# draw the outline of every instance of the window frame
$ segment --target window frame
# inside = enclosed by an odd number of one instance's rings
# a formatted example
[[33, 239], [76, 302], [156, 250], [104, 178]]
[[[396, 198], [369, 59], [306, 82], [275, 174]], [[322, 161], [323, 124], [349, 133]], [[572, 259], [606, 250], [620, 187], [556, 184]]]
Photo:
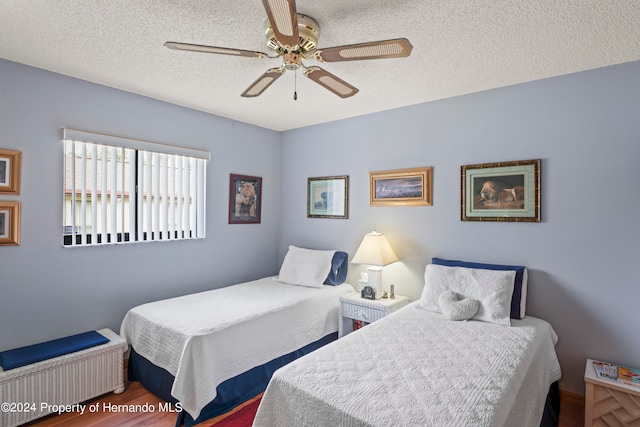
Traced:
[[[63, 128], [64, 171], [63, 196], [63, 247], [81, 247], [131, 243], [200, 239], [206, 237], [206, 165], [210, 157], [209, 151], [67, 128]], [[88, 203], [91, 210], [91, 223], [87, 219]], [[97, 185], [97, 177], [101, 172], [100, 189]], [[91, 178], [88, 173], [87, 163], [91, 163]], [[182, 203], [186, 197], [190, 200], [188, 206]], [[100, 171], [96, 167], [101, 154]], [[97, 204], [101, 204], [101, 213], [97, 213]], [[98, 230], [98, 216], [103, 226]], [[76, 152], [78, 145], [82, 151], [79, 156]], [[103, 159], [115, 156], [116, 161]], [[67, 227], [71, 227], [71, 233], [67, 233]], [[70, 196], [71, 206], [67, 206]], [[77, 171], [79, 162], [81, 171]], [[176, 216], [179, 222], [176, 227]]]

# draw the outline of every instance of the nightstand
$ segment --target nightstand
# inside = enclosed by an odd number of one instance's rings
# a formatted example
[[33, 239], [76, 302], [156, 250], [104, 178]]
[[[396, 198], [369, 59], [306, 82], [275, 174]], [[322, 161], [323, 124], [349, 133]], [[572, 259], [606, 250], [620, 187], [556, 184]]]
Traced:
[[638, 414], [640, 411], [640, 387], [637, 387], [620, 383], [615, 380], [607, 380], [598, 378], [591, 359], [587, 359], [584, 378], [586, 383], [585, 416], [585, 426], [607, 425], [632, 426], [638, 426]]
[[380, 319], [395, 311], [409, 303], [408, 297], [396, 295], [394, 300], [389, 298], [372, 300], [362, 298], [357, 292], [349, 295], [340, 297], [339, 338], [353, 331], [353, 321], [358, 320], [368, 324]]

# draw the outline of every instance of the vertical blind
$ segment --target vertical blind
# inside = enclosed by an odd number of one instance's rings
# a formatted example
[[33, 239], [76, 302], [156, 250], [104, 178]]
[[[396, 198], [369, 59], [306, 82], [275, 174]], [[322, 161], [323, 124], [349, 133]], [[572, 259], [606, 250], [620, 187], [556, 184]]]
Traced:
[[63, 244], [67, 246], [80, 246], [135, 242], [205, 238], [205, 203], [206, 163], [211, 157], [207, 151], [114, 136], [63, 128], [65, 182], [64, 187]]

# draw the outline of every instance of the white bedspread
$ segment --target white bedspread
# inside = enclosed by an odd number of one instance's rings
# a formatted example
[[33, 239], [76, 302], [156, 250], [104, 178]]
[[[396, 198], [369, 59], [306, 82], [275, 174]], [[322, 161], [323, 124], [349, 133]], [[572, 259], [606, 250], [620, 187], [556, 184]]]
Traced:
[[130, 310], [123, 320], [120, 334], [141, 355], [156, 365], [169, 371], [175, 378], [171, 394], [182, 403], [184, 409], [195, 419], [205, 405], [216, 397], [216, 387], [222, 382], [239, 374], [311, 343], [338, 329], [339, 296], [353, 292], [353, 287], [347, 284], [314, 288], [282, 284], [269, 277], [255, 281], [141, 305]]
[[560, 378], [561, 374], [554, 347], [558, 337], [546, 321], [528, 316], [521, 320], [512, 320], [513, 326], [509, 327], [477, 321], [457, 322], [446, 320], [441, 314], [429, 312], [414, 303], [370, 325], [291, 363], [276, 371], [264, 395], [253, 426], [456, 426], [539, 426], [547, 393], [551, 384]]

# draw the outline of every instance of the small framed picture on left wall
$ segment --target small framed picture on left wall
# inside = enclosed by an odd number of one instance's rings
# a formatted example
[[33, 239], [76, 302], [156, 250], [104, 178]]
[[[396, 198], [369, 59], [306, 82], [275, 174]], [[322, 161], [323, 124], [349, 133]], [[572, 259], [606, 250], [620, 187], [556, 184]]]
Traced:
[[20, 179], [21, 157], [21, 152], [12, 150], [0, 149], [0, 194], [12, 194], [16, 195], [20, 194]]
[[0, 246], [20, 245], [20, 202], [14, 201], [0, 201]]
[[261, 223], [262, 178], [254, 176], [231, 174], [230, 179], [229, 220], [229, 224], [240, 224]]

